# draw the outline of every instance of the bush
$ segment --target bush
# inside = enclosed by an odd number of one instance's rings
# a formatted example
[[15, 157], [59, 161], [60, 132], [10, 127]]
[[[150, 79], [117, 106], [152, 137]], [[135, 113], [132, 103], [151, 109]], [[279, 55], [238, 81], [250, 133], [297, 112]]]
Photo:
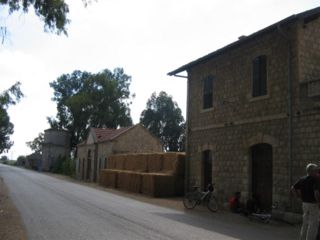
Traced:
[[51, 171], [54, 173], [66, 175], [71, 177], [75, 177], [76, 173], [76, 165], [75, 160], [67, 157], [59, 157], [55, 165], [53, 167]]

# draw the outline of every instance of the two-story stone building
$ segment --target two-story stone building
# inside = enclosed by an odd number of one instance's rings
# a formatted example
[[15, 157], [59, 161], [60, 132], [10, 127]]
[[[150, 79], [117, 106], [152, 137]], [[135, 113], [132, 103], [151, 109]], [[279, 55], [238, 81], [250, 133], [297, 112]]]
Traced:
[[116, 129], [100, 128], [91, 128], [87, 138], [83, 143], [78, 144], [78, 153], [76, 165], [77, 178], [82, 180], [97, 181], [99, 178], [100, 170], [106, 168], [109, 156], [116, 154], [137, 153], [142, 153], [163, 152], [163, 146], [159, 139], [154, 136], [144, 127], [140, 124], [138, 124], [133, 126]]
[[216, 51], [172, 71], [169, 75], [183, 77], [181, 73], [186, 71], [188, 84], [187, 97], [187, 185], [200, 185], [204, 188], [210, 181], [215, 183], [220, 200], [224, 202], [236, 191], [241, 191], [246, 199], [252, 194], [259, 196], [263, 210], [270, 211], [273, 204], [285, 211], [298, 211], [300, 206], [291, 196], [290, 187], [299, 177], [305, 174], [305, 165], [310, 162], [318, 163], [320, 158], [320, 7], [287, 18], [248, 36], [241, 36], [239, 40]]

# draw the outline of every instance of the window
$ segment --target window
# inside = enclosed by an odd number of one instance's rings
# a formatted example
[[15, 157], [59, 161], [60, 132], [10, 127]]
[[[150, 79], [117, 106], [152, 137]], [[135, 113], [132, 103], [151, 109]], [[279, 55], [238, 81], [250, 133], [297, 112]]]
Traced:
[[203, 109], [213, 108], [213, 77], [211, 76], [207, 76], [203, 81]]
[[253, 61], [253, 75], [252, 86], [252, 97], [257, 97], [267, 95], [267, 59], [265, 55], [263, 55], [256, 57]]

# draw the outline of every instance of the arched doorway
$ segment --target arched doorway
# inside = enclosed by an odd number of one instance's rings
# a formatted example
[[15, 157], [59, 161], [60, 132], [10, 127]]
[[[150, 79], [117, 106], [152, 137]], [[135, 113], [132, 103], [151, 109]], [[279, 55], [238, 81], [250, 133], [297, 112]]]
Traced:
[[263, 144], [258, 144], [251, 147], [252, 172], [252, 177], [251, 181], [252, 185], [252, 194], [257, 198], [260, 203], [261, 210], [263, 211], [270, 212], [272, 209], [272, 201], [273, 179], [273, 152], [271, 144], [261, 143]]
[[212, 183], [212, 167], [213, 169], [212, 153], [210, 150], [206, 150], [202, 152], [202, 186], [203, 190], [206, 190], [208, 185]]

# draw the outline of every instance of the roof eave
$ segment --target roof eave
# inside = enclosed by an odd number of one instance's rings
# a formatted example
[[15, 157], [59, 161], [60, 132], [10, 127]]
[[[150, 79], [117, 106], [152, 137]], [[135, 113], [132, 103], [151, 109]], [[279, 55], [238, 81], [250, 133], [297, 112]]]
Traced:
[[180, 73], [184, 71], [186, 71], [192, 67], [201, 63], [208, 59], [209, 59], [223, 53], [224, 51], [229, 50], [254, 39], [255, 38], [261, 35], [266, 33], [277, 29], [279, 25], [289, 24], [301, 18], [305, 19], [314, 16], [320, 17], [320, 7], [318, 7], [301, 13], [292, 15], [263, 29], [256, 32], [244, 38], [234, 42], [209, 54], [182, 66], [166, 74], [170, 76], [175, 76]]

